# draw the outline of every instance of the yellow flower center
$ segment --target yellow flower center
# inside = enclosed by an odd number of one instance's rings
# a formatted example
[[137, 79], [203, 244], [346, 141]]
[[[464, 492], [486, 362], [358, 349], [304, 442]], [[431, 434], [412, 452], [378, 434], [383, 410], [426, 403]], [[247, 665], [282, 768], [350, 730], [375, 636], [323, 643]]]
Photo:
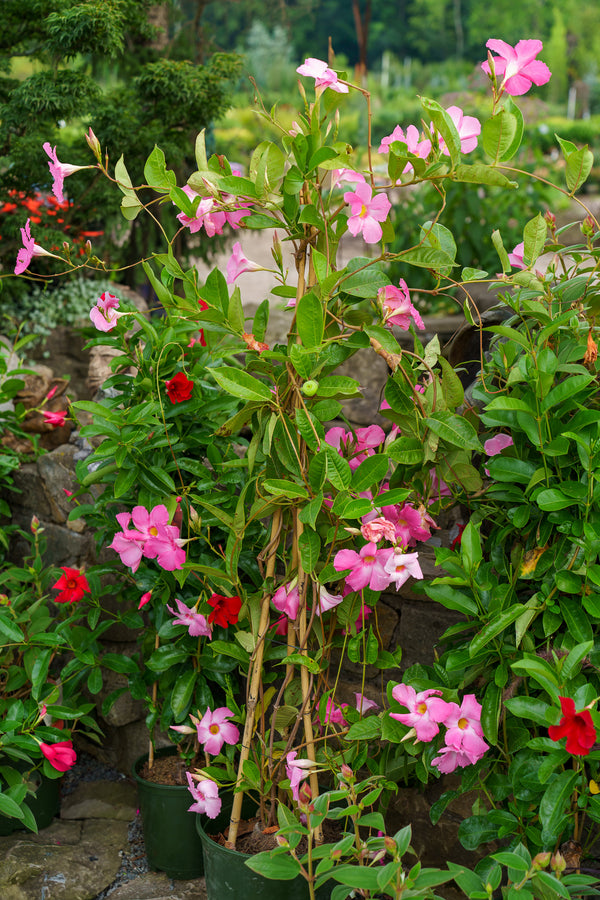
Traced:
[[463, 730], [467, 728], [468, 726], [468, 720], [463, 717], [459, 719], [457, 724], [459, 728]]
[[209, 731], [213, 734], [218, 734], [220, 730], [218, 725], [217, 724], [213, 724], [209, 726]]
[[420, 714], [425, 714], [427, 711], [427, 705], [424, 701], [417, 706], [417, 707], [416, 711]]
[[365, 204], [363, 204], [360, 212], [358, 217], [363, 218], [369, 213]]

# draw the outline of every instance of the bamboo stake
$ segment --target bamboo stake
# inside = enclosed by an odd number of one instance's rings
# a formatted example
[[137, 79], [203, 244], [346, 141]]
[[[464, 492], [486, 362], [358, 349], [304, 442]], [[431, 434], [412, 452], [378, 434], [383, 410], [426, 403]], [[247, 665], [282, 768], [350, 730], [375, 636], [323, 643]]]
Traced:
[[[249, 673], [250, 683], [246, 707], [246, 717], [240, 755], [236, 784], [238, 789], [243, 779], [243, 766], [249, 755], [251, 738], [254, 730], [254, 721], [262, 675], [264, 646], [264, 639], [270, 623], [270, 593], [264, 593], [262, 600], [258, 638], [251, 669]], [[277, 508], [273, 516], [269, 552], [266, 565], [266, 578], [273, 578], [275, 571], [277, 539], [280, 532], [282, 515], [281, 508]], [[243, 796], [243, 792], [238, 790], [234, 795], [226, 848], [235, 849], [236, 842], [240, 819]]]
[[[154, 752], [153, 735], [150, 735], [149, 742], [148, 764], [148, 768], [151, 769], [154, 763]], [[152, 689], [152, 699], [153, 707], [155, 707], [157, 702], [158, 682], [154, 681]], [[160, 640], [158, 633], [155, 636], [155, 650], [159, 649]]]

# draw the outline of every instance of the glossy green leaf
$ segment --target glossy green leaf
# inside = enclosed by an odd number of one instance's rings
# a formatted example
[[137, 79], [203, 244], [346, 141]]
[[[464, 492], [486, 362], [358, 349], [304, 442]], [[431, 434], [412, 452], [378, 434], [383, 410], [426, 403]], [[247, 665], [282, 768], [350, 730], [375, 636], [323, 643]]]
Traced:
[[505, 109], [501, 110], [483, 123], [481, 135], [481, 143], [485, 152], [498, 164], [511, 150], [518, 132], [519, 124], [517, 117]]
[[297, 303], [296, 312], [296, 322], [299, 336], [302, 343], [305, 348], [310, 349], [318, 347], [321, 343], [323, 338], [324, 324], [324, 318], [323, 307], [320, 300], [317, 297], [314, 292], [310, 291], [302, 296]]
[[[517, 187], [517, 182], [511, 180], [496, 168], [480, 163], [470, 165], [460, 164], [456, 168], [452, 174], [452, 179], [458, 182], [490, 185], [513, 189]], [[487, 273], [483, 273], [483, 277], [487, 277]]]
[[305, 572], [311, 574], [314, 570], [318, 563], [321, 549], [321, 541], [317, 532], [309, 528], [304, 530], [300, 536], [299, 541], [299, 548], [301, 561]]
[[308, 493], [305, 487], [290, 480], [278, 479], [266, 479], [263, 483], [264, 489], [275, 496], [280, 496], [295, 499], [297, 498], [308, 499]]
[[528, 221], [524, 228], [524, 262], [528, 265], [532, 265], [543, 252], [547, 233], [547, 224], [545, 219], [539, 212], [536, 217]]
[[228, 366], [214, 368], [208, 370], [222, 388], [232, 395], [247, 401], [261, 401], [265, 402], [274, 401], [274, 396], [268, 386], [243, 370]]
[[467, 419], [447, 411], [440, 411], [425, 419], [426, 425], [439, 437], [448, 444], [464, 450], [482, 450], [481, 446], [475, 430]]
[[356, 493], [360, 493], [368, 489], [382, 481], [388, 474], [389, 466], [388, 457], [384, 454], [374, 454], [363, 461], [355, 470], [352, 476], [351, 487]]

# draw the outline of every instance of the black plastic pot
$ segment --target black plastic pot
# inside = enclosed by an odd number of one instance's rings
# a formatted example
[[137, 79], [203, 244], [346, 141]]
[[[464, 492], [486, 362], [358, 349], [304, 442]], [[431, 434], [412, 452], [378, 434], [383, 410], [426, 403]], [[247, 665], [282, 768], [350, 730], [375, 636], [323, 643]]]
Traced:
[[[218, 818], [212, 821], [205, 816], [196, 816], [196, 827], [203, 846], [207, 900], [262, 900], [266, 897], [277, 897], [277, 900], [309, 900], [310, 895], [306, 880], [300, 876], [292, 880], [277, 881], [265, 878], [252, 870], [244, 863], [251, 855], [224, 847], [212, 839], [211, 835], [216, 835], [224, 829], [228, 822], [231, 805], [225, 802]], [[327, 883], [316, 892], [317, 900], [329, 900], [331, 888]], [[243, 809], [243, 816], [250, 815]]]
[[[194, 800], [186, 786], [157, 784], [141, 777], [139, 771], [148, 759], [147, 753], [136, 761], [133, 768], [133, 774], [137, 784], [142, 826], [148, 863], [151, 869], [165, 872], [170, 878], [186, 880], [200, 877], [204, 872], [202, 844], [195, 825], [195, 815], [187, 811]], [[156, 751], [156, 757], [174, 754], [172, 747]]]
[[[29, 787], [35, 791], [34, 795], [28, 794], [25, 799], [25, 803], [29, 806], [34, 816], [39, 830], [48, 827], [60, 810], [60, 778], [54, 779], [48, 778], [39, 768], [27, 772], [27, 764], [19, 761], [5, 760], [6, 764], [27, 774], [27, 780]], [[26, 829], [21, 820], [17, 818], [0, 815], [0, 835], [4, 836], [10, 834], [14, 831]]]

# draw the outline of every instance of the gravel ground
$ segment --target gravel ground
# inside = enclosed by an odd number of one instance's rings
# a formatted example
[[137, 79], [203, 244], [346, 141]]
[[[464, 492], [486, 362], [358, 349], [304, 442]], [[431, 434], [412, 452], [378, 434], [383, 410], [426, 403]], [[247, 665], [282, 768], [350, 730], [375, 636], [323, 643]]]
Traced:
[[[120, 886], [131, 880], [148, 872], [149, 868], [145, 850], [141, 824], [139, 813], [129, 826], [128, 833], [129, 847], [122, 852], [122, 862], [115, 881], [96, 896], [93, 900], [106, 900]], [[62, 783], [62, 795], [66, 796], [74, 791], [81, 782], [104, 781], [116, 781], [129, 780], [124, 774], [100, 762], [85, 752], [78, 752], [77, 763], [65, 773]]]

